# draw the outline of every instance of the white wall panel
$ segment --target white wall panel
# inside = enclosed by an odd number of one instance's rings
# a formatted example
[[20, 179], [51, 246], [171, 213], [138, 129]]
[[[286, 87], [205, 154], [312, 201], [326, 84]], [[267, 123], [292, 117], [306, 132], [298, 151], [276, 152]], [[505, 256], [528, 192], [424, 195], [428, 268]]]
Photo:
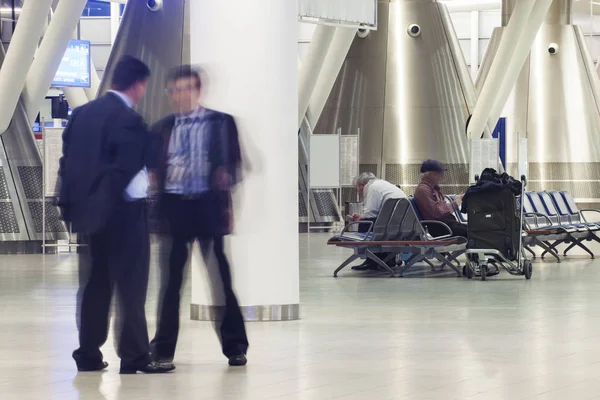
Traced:
[[573, 24], [580, 26], [584, 33], [588, 33], [593, 30], [599, 33], [600, 29], [600, 15], [595, 15], [593, 20], [589, 14], [573, 13], [572, 16]]
[[459, 39], [465, 39], [470, 38], [470, 25], [471, 17], [470, 12], [462, 12], [458, 13], [452, 13], [451, 18], [456, 34]]
[[486, 11], [480, 12], [480, 16], [479, 33], [480, 38], [490, 38], [494, 29], [495, 28], [501, 26], [501, 13], [498, 9], [498, 11]]
[[110, 19], [101, 17], [91, 17], [89, 18], [82, 18], [80, 21], [80, 36], [81, 40], [85, 40], [89, 41], [93, 43], [111, 43], [110, 28]]

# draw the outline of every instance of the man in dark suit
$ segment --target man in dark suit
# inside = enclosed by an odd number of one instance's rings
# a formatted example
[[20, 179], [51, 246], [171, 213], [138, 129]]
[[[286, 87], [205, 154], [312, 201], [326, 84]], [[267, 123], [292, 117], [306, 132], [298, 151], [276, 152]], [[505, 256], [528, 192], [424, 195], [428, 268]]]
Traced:
[[145, 306], [149, 269], [149, 238], [146, 215], [146, 194], [148, 187], [147, 167], [154, 167], [151, 155], [159, 147], [146, 128], [141, 116], [131, 109], [144, 97], [150, 71], [142, 61], [126, 56], [118, 62], [112, 77], [112, 90], [100, 98], [74, 110], [71, 120], [63, 135], [63, 156], [60, 162], [61, 189], [59, 203], [66, 221], [71, 223], [74, 231], [85, 235], [88, 247], [80, 257], [80, 272], [81, 284], [78, 296], [78, 322], [80, 346], [73, 354], [79, 371], [98, 371], [107, 367], [100, 349], [107, 339], [109, 324], [109, 313], [113, 289], [117, 291], [118, 305], [116, 328], [116, 347], [121, 360], [120, 373], [127, 374], [139, 372], [161, 373], [173, 370], [174, 366], [151, 361], [145, 313]]
[[241, 158], [237, 129], [232, 116], [199, 106], [201, 79], [199, 72], [188, 65], [172, 70], [167, 83], [167, 91], [174, 108], [174, 114], [158, 122], [152, 129], [163, 137], [163, 148], [160, 154], [157, 178], [160, 193], [159, 208], [172, 238], [172, 245], [168, 265], [162, 265], [164, 270], [156, 336], [152, 341], [152, 355], [155, 360], [163, 362], [173, 362], [179, 329], [180, 292], [185, 268], [189, 254], [189, 245], [195, 241], [199, 242], [205, 262], [209, 261], [209, 254], [212, 249], [218, 264], [218, 270], [210, 281], [223, 283], [213, 288], [213, 292], [221, 290], [226, 304], [217, 317], [219, 323], [218, 330], [223, 352], [232, 366], [241, 366], [247, 363], [246, 355], [248, 344], [243, 317], [233, 288], [230, 267], [223, 248], [223, 238], [232, 230], [232, 207], [230, 190], [238, 181]]

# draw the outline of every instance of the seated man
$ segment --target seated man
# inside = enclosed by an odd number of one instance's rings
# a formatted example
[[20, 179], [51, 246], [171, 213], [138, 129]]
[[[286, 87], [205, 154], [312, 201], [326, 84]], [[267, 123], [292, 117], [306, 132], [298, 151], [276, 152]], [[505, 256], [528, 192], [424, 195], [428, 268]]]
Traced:
[[[365, 172], [355, 178], [355, 183], [358, 193], [362, 195], [363, 199], [363, 210], [361, 214], [355, 214], [351, 216], [354, 221], [375, 221], [384, 203], [388, 199], [393, 199], [406, 198], [405, 193], [398, 187], [384, 180], [378, 178], [372, 173]], [[374, 261], [367, 259], [362, 265], [352, 267], [355, 270], [360, 270], [377, 269], [377, 265]], [[369, 224], [359, 224], [359, 232], [366, 232], [369, 228]], [[382, 259], [386, 258], [384, 253], [377, 255]]]
[[[451, 228], [453, 236], [458, 236], [467, 237], [467, 226], [457, 221], [454, 215], [454, 207], [460, 205], [462, 200], [462, 196], [458, 196], [453, 203], [447, 203], [439, 185], [443, 179], [446, 170], [441, 162], [434, 160], [426, 160], [421, 167], [422, 179], [415, 192], [414, 199], [423, 219], [443, 222]], [[440, 226], [430, 225], [428, 228], [430, 234], [435, 237], [448, 234], [447, 230]]]

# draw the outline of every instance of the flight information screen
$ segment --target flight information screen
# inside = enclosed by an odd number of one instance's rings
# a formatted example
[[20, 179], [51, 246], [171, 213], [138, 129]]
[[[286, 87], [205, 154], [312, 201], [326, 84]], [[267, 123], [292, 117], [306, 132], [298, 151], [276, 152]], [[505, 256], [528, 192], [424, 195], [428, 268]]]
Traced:
[[54, 79], [51, 85], [58, 87], [90, 87], [90, 41], [71, 40], [59, 66]]

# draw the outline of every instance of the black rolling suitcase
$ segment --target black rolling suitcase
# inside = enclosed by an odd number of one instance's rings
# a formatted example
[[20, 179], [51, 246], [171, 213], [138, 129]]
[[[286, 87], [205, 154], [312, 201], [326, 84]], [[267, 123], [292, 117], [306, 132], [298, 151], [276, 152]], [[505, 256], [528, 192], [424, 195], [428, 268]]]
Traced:
[[508, 260], [513, 261], [517, 259], [519, 250], [521, 230], [520, 209], [517, 203], [517, 199], [514, 193], [507, 189], [470, 193], [467, 200], [468, 204], [468, 249], [494, 249], [500, 251]]

